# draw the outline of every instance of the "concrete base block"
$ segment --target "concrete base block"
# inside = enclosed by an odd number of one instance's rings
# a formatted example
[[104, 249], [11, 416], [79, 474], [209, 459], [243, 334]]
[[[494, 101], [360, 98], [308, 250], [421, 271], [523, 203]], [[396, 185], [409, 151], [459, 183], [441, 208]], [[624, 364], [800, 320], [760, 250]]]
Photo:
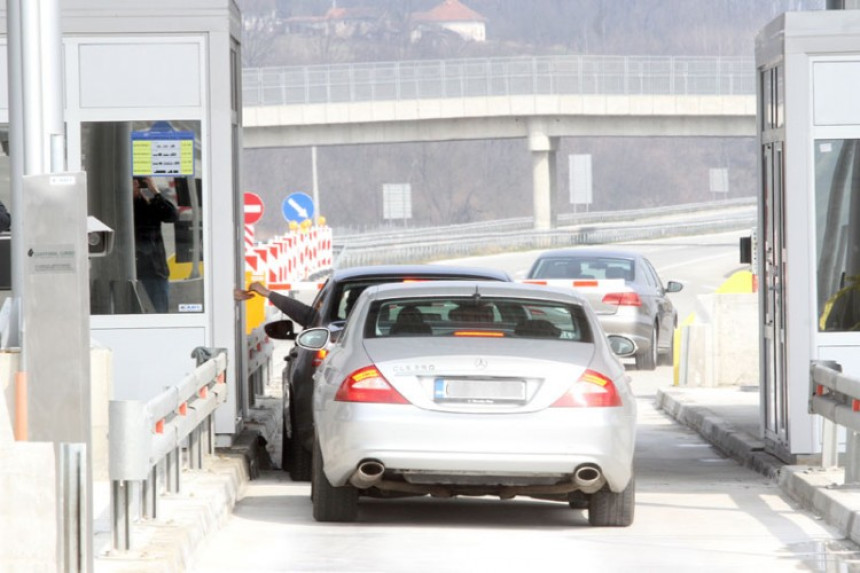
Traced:
[[720, 293], [700, 298], [709, 320], [681, 327], [681, 346], [678, 385], [697, 387], [736, 386], [757, 386], [759, 375], [759, 330], [758, 299], [755, 293]]
[[683, 327], [681, 334], [681, 351], [680, 356], [681, 362], [679, 384], [683, 386], [698, 387], [713, 387], [713, 374], [711, 344], [711, 330], [709, 324], [692, 324]]
[[713, 348], [715, 371], [714, 378], [716, 385], [729, 385], [734, 386], [759, 385], [759, 327], [758, 294], [723, 293], [714, 295], [712, 320]]
[[57, 526], [58, 512], [54, 446], [50, 443], [22, 442], [0, 443], [0, 492], [4, 492], [0, 497], [0, 567], [3, 571], [56, 572], [58, 565], [58, 536]]

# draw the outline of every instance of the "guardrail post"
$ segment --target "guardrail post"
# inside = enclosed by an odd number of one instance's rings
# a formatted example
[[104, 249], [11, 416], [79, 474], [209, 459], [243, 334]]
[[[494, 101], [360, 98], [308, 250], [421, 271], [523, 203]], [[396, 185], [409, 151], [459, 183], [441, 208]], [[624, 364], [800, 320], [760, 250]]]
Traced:
[[847, 433], [845, 464], [845, 483], [848, 484], [858, 485], [860, 482], [860, 437], [858, 433], [849, 429]]
[[214, 432], [213, 415], [210, 414], [206, 419], [206, 452], [209, 456], [214, 455]]
[[157, 502], [158, 492], [157, 483], [158, 465], [154, 464], [150, 472], [150, 476], [141, 484], [141, 492], [142, 514], [144, 518], [153, 519], [157, 518]]
[[167, 490], [171, 493], [178, 493], [180, 489], [181, 451], [179, 447], [177, 447], [165, 456], [167, 477]]
[[125, 480], [111, 480], [111, 504], [112, 532], [113, 550], [128, 551], [130, 547], [130, 526], [129, 507], [130, 501], [129, 482]]
[[822, 434], [822, 460], [821, 464], [823, 468], [828, 469], [838, 467], [838, 446], [837, 427], [835, 423], [830, 420], [825, 418], [823, 421]]
[[192, 469], [202, 469], [202, 454], [200, 442], [200, 431], [198, 427], [191, 431], [188, 439], [189, 441], [188, 451], [189, 457], [189, 467]]

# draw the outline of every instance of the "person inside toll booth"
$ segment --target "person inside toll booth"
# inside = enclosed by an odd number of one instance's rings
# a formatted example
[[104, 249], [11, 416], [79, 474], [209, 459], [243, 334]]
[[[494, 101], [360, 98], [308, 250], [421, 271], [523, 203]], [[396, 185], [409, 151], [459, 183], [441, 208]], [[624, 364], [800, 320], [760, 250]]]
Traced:
[[141, 282], [157, 313], [167, 313], [169, 309], [169, 271], [162, 232], [162, 224], [176, 222], [179, 216], [176, 206], [163, 196], [151, 177], [133, 177], [133, 196], [137, 279]]
[[0, 200], [0, 232], [8, 232], [11, 228], [11, 216], [4, 204]]

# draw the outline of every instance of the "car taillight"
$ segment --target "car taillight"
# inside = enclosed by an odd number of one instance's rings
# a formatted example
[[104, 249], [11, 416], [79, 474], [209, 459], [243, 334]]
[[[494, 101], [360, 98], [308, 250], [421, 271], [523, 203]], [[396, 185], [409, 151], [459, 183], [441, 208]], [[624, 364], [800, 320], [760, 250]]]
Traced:
[[608, 293], [603, 297], [602, 302], [605, 304], [620, 306], [634, 306], [639, 307], [643, 303], [637, 292], [618, 292], [616, 293]]
[[620, 397], [614, 384], [608, 377], [592, 370], [586, 370], [574, 384], [551, 407], [616, 407], [622, 405]]
[[312, 360], [312, 366], [315, 368], [319, 366], [328, 353], [328, 349], [319, 349], [315, 354]]
[[335, 396], [335, 401], [352, 402], [364, 402], [398, 404], [407, 404], [408, 402], [400, 393], [395, 390], [380, 372], [374, 366], [368, 366], [352, 373], [343, 381]]

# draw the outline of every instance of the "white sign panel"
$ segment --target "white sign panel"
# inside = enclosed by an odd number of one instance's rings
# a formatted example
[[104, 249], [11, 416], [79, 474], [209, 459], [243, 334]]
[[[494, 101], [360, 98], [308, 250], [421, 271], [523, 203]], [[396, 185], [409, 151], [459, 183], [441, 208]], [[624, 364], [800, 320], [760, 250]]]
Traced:
[[592, 158], [591, 154], [581, 154], [579, 155], [569, 155], [569, 177], [570, 203], [574, 205], [579, 204], [589, 205], [593, 202], [592, 181]]
[[709, 173], [710, 187], [710, 191], [713, 193], [728, 193], [729, 189], [728, 170], [727, 168], [711, 168]]
[[412, 219], [411, 190], [411, 184], [406, 183], [400, 184], [383, 184], [383, 217], [385, 220], [396, 219]]

